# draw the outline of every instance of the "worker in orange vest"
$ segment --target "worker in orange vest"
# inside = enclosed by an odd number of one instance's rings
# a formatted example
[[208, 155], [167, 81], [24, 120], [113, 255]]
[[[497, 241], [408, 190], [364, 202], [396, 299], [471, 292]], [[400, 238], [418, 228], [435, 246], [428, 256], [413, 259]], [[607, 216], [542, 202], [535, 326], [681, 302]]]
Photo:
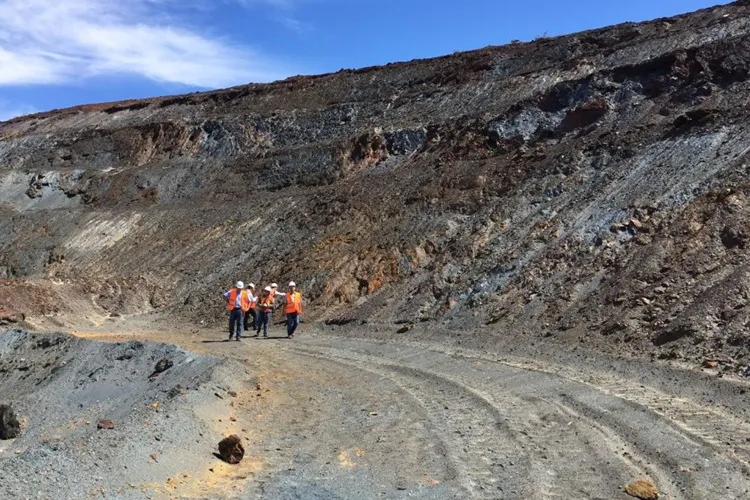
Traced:
[[[255, 296], [255, 285], [251, 283], [247, 285], [247, 289], [248, 297], [250, 302], [248, 310], [245, 313], [243, 323], [245, 333], [246, 332], [257, 328], [257, 318], [255, 309], [257, 301], [257, 296]], [[252, 328], [249, 327], [249, 319], [252, 318]]]
[[257, 312], [256, 331], [258, 335], [263, 328], [263, 337], [267, 337], [268, 323], [269, 323], [271, 311], [273, 310], [274, 298], [271, 287], [269, 286], [264, 289], [257, 301]]
[[227, 308], [229, 312], [229, 341], [234, 335], [237, 341], [241, 340], [243, 334], [244, 318], [245, 314], [250, 308], [250, 300], [249, 295], [245, 289], [243, 281], [238, 281], [232, 289], [223, 294], [227, 302]]
[[287, 320], [286, 322], [288, 338], [293, 338], [295, 331], [300, 323], [300, 317], [302, 310], [301, 293], [296, 291], [296, 283], [292, 281], [288, 286], [288, 291], [285, 296], [285, 311]]

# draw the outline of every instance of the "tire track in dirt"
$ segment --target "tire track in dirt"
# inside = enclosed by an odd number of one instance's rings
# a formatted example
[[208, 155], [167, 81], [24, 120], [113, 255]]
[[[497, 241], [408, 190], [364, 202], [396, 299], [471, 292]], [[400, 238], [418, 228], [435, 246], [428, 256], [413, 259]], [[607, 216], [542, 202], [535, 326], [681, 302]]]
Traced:
[[[635, 477], [646, 475], [657, 481], [669, 498], [742, 497], [748, 487], [746, 464], [729, 443], [721, 444], [722, 437], [732, 430], [744, 437], [745, 426], [731, 417], [712, 411], [701, 413], [690, 401], [679, 401], [672, 407], [673, 400], [653, 390], [610, 377], [599, 380], [584, 376], [567, 377], [563, 367], [542, 367], [525, 360], [502, 360], [466, 351], [450, 353], [420, 344], [408, 343], [388, 343], [349, 339], [335, 342], [311, 339], [288, 347], [294, 352], [343, 361], [359, 368], [377, 372], [401, 385], [424, 406], [430, 407], [433, 423], [443, 430], [470, 428], [465, 435], [454, 436], [453, 460], [461, 464], [462, 481], [474, 497], [481, 497], [497, 488], [495, 481], [483, 478], [499, 478], [499, 483], [512, 485], [510, 497], [549, 498], [569, 498], [571, 494], [589, 498], [615, 498], [622, 494], [621, 486]], [[523, 457], [524, 467], [516, 467], [513, 473], [499, 474], [486, 464], [507, 462], [508, 457]], [[493, 432], [487, 432], [489, 421], [494, 425]], [[709, 429], [710, 421], [719, 424]]]
[[[400, 345], [435, 352], [469, 361], [480, 360], [504, 365], [513, 368], [552, 375], [594, 388], [602, 393], [616, 397], [644, 407], [670, 421], [676, 426], [704, 444], [741, 463], [745, 474], [750, 477], [750, 424], [718, 408], [708, 408], [684, 398], [677, 398], [642, 384], [637, 384], [614, 375], [601, 373], [588, 374], [579, 369], [564, 365], [538, 362], [534, 360], [489, 354], [462, 348], [451, 348], [417, 342], [401, 341], [387, 341], [388, 344]], [[357, 338], [360, 342], [374, 343], [372, 340]]]
[[[530, 492], [518, 481], [528, 474], [523, 472], [531, 467], [529, 457], [522, 452], [520, 444], [512, 439], [493, 439], [484, 432], [489, 422], [504, 434], [509, 433], [497, 408], [479, 394], [454, 382], [435, 375], [410, 368], [370, 361], [356, 360], [331, 350], [296, 348], [291, 349], [294, 353], [328, 361], [334, 361], [346, 366], [376, 374], [394, 383], [419, 404], [424, 410], [435, 429], [435, 433], [445, 444], [443, 448], [455, 474], [455, 478], [472, 497], [497, 498], [497, 495], [520, 497], [539, 491]], [[484, 468], [478, 469], [474, 464], [482, 463]]]
[[[463, 485], [476, 498], [523, 498], [570, 498], [570, 493], [581, 487], [567, 484], [571, 479], [579, 483], [581, 479], [578, 462], [571, 462], [572, 457], [602, 455], [590, 444], [577, 436], [591, 437], [596, 429], [579, 423], [568, 429], [568, 438], [556, 439], [553, 435], [566, 422], [573, 425], [564, 412], [555, 412], [550, 403], [534, 398], [521, 398], [507, 393], [499, 397], [491, 396], [456, 379], [426, 370], [392, 364], [383, 359], [334, 349], [306, 349], [295, 346], [294, 351], [328, 360], [335, 359], [360, 369], [374, 372], [397, 383], [430, 410], [431, 418], [439, 433], [454, 433], [451, 460], [457, 463]], [[607, 466], [596, 476], [600, 479], [578, 493], [588, 498], [612, 498], [612, 496], [596, 497], [595, 492], [604, 490], [607, 481], [622, 474], [617, 473], [624, 467], [635, 474], [637, 469], [625, 461], [620, 467]], [[540, 407], [545, 407], [542, 420], [529, 418], [540, 413]], [[623, 476], [618, 485], [627, 479]]]

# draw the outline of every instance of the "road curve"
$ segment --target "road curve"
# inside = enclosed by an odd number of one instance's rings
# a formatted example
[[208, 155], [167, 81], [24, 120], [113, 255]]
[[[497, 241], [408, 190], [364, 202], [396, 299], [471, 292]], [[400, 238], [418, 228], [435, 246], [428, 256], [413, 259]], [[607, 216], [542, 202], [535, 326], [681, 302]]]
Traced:
[[749, 448], [750, 426], [735, 417], [684, 399], [676, 399], [642, 385], [607, 376], [593, 377], [577, 376], [574, 367], [566, 370], [529, 361], [505, 360], [483, 353], [445, 349], [416, 343], [375, 341], [309, 336], [293, 342], [280, 342], [274, 347], [293, 364], [338, 372], [337, 377], [362, 380], [362, 391], [368, 391], [371, 384], [398, 387], [381, 406], [415, 406], [424, 416], [427, 428], [423, 445], [444, 462], [444, 474], [438, 479], [444, 490], [425, 492], [425, 497], [518, 498], [628, 498], [622, 487], [636, 478], [649, 477], [657, 484], [666, 499], [746, 498], [750, 487]]
[[190, 349], [226, 358], [224, 383], [238, 390], [231, 420], [217, 413], [223, 434], [237, 433], [247, 437], [246, 452], [260, 468], [252, 477], [230, 486], [234, 498], [292, 499], [378, 498], [597, 499], [628, 499], [623, 486], [641, 477], [652, 480], [666, 499], [750, 499], [750, 407], [747, 382], [721, 380], [714, 375], [641, 360], [615, 359], [573, 349], [525, 351], [524, 357], [433, 342], [372, 335], [354, 330], [339, 335], [307, 330], [293, 340], [282, 337], [226, 342], [208, 329], [185, 335], [170, 329], [149, 333], [134, 327], [131, 335], [91, 334], [85, 336], [111, 341], [137, 338], [175, 343]]

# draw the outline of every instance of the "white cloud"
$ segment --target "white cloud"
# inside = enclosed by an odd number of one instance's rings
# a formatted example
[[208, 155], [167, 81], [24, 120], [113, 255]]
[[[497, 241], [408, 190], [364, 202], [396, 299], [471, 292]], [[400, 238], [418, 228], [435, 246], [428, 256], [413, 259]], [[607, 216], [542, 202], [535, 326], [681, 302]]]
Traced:
[[[256, 51], [205, 35], [177, 23], [170, 15], [170, 5], [177, 0], [130, 0], [121, 2], [109, 0], [0, 0], [0, 85], [45, 84], [65, 82], [93, 76], [119, 74], [140, 75], [158, 81], [210, 88], [224, 87], [249, 82], [271, 81], [290, 74]], [[180, 2], [182, 8], [189, 4]]]

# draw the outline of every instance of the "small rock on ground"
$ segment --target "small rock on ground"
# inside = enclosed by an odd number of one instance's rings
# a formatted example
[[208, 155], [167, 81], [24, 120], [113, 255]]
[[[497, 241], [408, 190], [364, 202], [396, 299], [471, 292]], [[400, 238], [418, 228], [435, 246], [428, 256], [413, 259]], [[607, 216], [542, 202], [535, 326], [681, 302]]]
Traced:
[[167, 370], [174, 365], [172, 361], [168, 359], [164, 358], [164, 359], [159, 360], [155, 366], [153, 374], [150, 376], [154, 376]]
[[244, 448], [239, 437], [235, 435], [231, 435], [219, 442], [219, 454], [224, 461], [230, 464], [238, 464], [244, 456]]
[[110, 420], [100, 420], [97, 425], [97, 428], [100, 429], [111, 430], [115, 428], [114, 422]]
[[632, 482], [625, 487], [626, 493], [641, 500], [658, 500], [659, 494], [655, 484], [648, 480], [643, 479]]

